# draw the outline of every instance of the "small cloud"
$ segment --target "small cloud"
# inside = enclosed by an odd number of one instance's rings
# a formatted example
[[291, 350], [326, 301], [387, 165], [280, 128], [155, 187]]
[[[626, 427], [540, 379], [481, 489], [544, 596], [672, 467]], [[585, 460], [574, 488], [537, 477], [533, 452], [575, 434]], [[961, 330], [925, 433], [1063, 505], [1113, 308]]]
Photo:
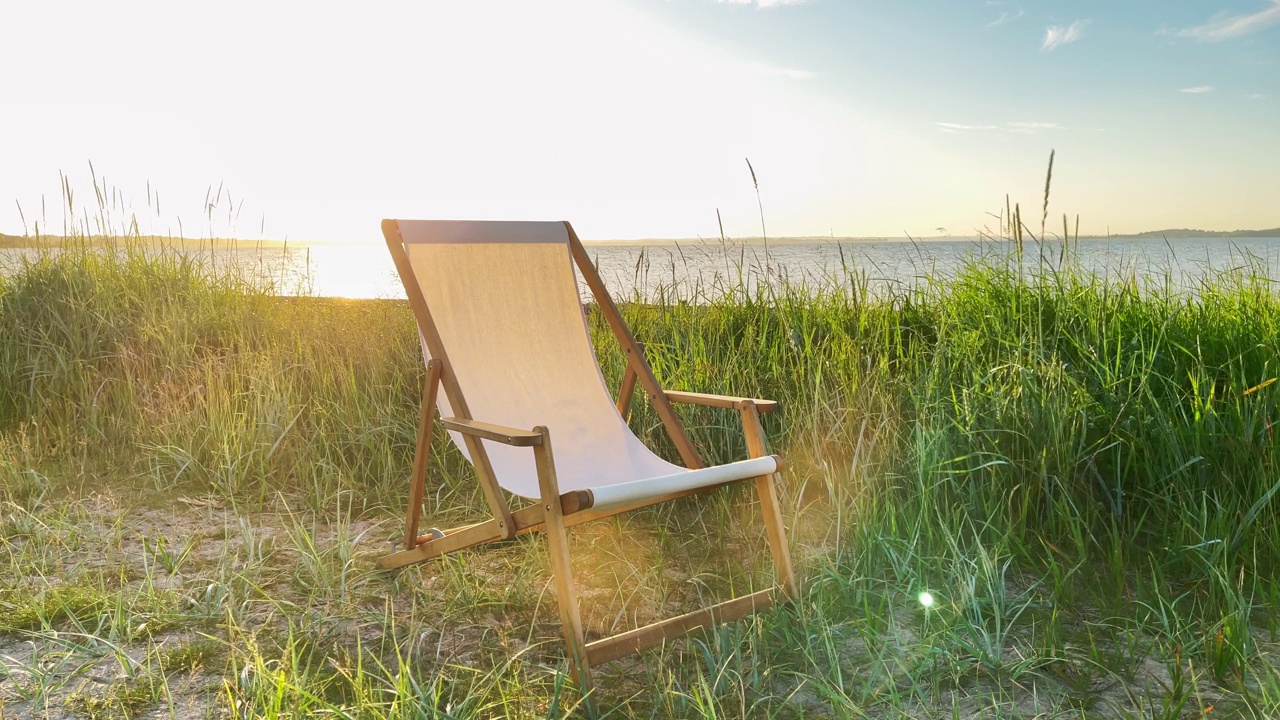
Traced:
[[1250, 100], [1262, 100], [1266, 98], [1266, 95], [1259, 93], [1254, 93], [1247, 96]]
[[1280, 0], [1270, 0], [1268, 7], [1250, 14], [1236, 15], [1221, 12], [1204, 24], [1172, 32], [1174, 36], [1191, 38], [1201, 42], [1217, 42], [1254, 33], [1273, 25], [1280, 24]]
[[1006, 124], [1006, 130], [1013, 133], [1030, 134], [1048, 130], [1058, 130], [1065, 129], [1065, 127], [1057, 123], [1027, 122], [1010, 122]]
[[1188, 87], [1179, 89], [1178, 92], [1192, 94], [1200, 94], [1212, 92], [1215, 88], [1213, 86], [1205, 85]]
[[946, 132], [970, 131], [979, 130], [999, 130], [999, 126], [989, 125], [979, 126], [945, 122], [937, 122], [934, 124]]
[[1006, 12], [1001, 12], [1000, 16], [991, 22], [987, 24], [987, 28], [995, 28], [1009, 23], [1023, 16], [1024, 10], [1020, 8], [1014, 13]]
[[1049, 51], [1061, 46], [1073, 43], [1080, 39], [1083, 35], [1084, 30], [1090, 21], [1086, 19], [1073, 22], [1067, 26], [1048, 26], [1042, 45], [1042, 51]]
[[748, 67], [750, 71], [756, 74], [771, 77], [780, 77], [797, 80], [806, 80], [815, 77], [815, 73], [806, 70], [791, 68], [773, 66], [762, 63], [751, 63]]
[[809, 0], [717, 0], [722, 4], [745, 5], [755, 5], [762, 8], [776, 7], [790, 5], [799, 5]]
[[1066, 128], [1058, 123], [1028, 122], [1015, 121], [1007, 122], [1002, 125], [970, 125], [946, 122], [935, 122], [934, 124], [944, 132], [952, 133], [974, 131], [991, 131], [1015, 134], [1033, 134], [1050, 130], [1062, 130]]

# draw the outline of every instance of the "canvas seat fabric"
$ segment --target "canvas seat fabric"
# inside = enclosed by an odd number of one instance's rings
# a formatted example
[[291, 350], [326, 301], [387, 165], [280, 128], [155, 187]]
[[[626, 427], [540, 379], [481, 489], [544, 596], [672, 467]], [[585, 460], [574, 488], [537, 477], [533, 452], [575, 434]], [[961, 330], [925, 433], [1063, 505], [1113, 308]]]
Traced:
[[[596, 360], [573, 269], [566, 226], [559, 222], [400, 221], [396, 221], [409, 259], [454, 374], [473, 420], [526, 430], [545, 425], [549, 430], [560, 491], [592, 490], [596, 507], [619, 505], [671, 493], [771, 474], [778, 469], [774, 457], [763, 457], [707, 468], [689, 470], [661, 459], [633, 434], [615, 406]], [[528, 449], [489, 442], [486, 447], [498, 483], [508, 491], [529, 499], [541, 495], [533, 455]], [[443, 418], [456, 415], [444, 393], [437, 398]], [[460, 433], [451, 437], [461, 452], [471, 459]]]

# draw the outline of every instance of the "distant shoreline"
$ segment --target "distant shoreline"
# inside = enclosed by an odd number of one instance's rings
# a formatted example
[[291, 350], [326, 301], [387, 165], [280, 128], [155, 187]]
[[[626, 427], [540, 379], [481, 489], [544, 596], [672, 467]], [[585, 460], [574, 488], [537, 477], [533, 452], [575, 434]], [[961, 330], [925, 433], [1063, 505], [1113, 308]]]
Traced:
[[[335, 241], [278, 240], [251, 240], [224, 238], [189, 239], [160, 236], [143, 236], [135, 238], [123, 238], [112, 236], [68, 237], [45, 235], [37, 237], [0, 234], [0, 248], [55, 248], [70, 244], [96, 246], [118, 245], [122, 243], [135, 243], [148, 247], [171, 247], [187, 249], [213, 248], [218, 249], [262, 248], [279, 249], [290, 247], [353, 245], [358, 243]], [[990, 242], [993, 238], [976, 235], [938, 236], [902, 236], [846, 237], [820, 236], [724, 238], [724, 244], [736, 246], [752, 246], [838, 243], [842, 244], [942, 242]], [[1280, 238], [1280, 227], [1256, 230], [1212, 231], [1188, 229], [1170, 229], [1127, 234], [1097, 235], [1079, 235], [1081, 241], [1116, 240], [1213, 239]], [[716, 245], [723, 241], [718, 237], [694, 238], [588, 239], [582, 241], [589, 246], [645, 246]], [[1057, 242], [1059, 238], [1055, 235], [1048, 241]]]

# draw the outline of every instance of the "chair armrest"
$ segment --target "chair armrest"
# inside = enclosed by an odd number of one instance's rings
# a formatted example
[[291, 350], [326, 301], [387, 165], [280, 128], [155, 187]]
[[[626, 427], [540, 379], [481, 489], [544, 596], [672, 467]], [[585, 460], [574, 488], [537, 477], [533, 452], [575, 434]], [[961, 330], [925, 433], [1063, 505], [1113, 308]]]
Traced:
[[773, 412], [778, 409], [778, 402], [770, 400], [758, 399], [678, 391], [667, 390], [663, 392], [671, 402], [692, 404], [731, 409], [737, 409], [741, 402], [748, 401], [754, 403], [759, 413]]
[[524, 447], [536, 446], [542, 444], [541, 435], [533, 431], [516, 429], [494, 424], [453, 417], [448, 417], [441, 420], [443, 426], [447, 429], [484, 439], [491, 440], [513, 446]]

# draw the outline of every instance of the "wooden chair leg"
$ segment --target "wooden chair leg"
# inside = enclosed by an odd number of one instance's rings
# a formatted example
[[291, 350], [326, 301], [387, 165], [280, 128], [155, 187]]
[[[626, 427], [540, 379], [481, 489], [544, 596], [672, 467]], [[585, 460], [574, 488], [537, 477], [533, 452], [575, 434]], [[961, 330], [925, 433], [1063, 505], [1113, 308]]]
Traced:
[[436, 399], [442, 365], [440, 359], [428, 360], [419, 418], [419, 429], [411, 478], [404, 539], [404, 550], [411, 550], [416, 547], [423, 500], [435, 411]]
[[394, 569], [421, 562], [459, 550], [505, 539], [496, 520], [490, 520], [446, 531], [444, 536], [421, 543], [410, 549], [396, 552], [378, 558], [377, 563], [382, 569]]
[[[773, 474], [756, 478], [755, 482], [761, 505], [764, 522], [777, 579], [785, 594], [793, 600], [798, 598], [798, 587], [791, 561]], [[763, 428], [755, 404], [748, 400], [739, 405], [748, 451], [752, 458], [762, 457], [768, 454]]]
[[592, 686], [584, 633], [572, 575], [565, 523], [559, 499], [559, 493], [548, 429], [543, 425], [533, 429], [542, 436], [542, 442], [533, 448], [545, 514], [542, 528], [547, 537], [554, 582], [568, 655], [570, 671], [584, 697], [588, 697]]

